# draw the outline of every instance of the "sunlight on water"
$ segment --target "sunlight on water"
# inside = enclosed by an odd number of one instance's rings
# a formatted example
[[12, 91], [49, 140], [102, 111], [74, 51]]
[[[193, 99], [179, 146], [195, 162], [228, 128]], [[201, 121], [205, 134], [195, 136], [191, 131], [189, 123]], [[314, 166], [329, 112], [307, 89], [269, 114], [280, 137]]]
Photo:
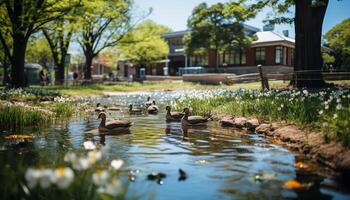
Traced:
[[[222, 128], [215, 122], [210, 122], [207, 128], [182, 130], [180, 123], [166, 123], [164, 107], [174, 99], [179, 97], [179, 93], [162, 93], [117, 96], [98, 98], [84, 98], [79, 101], [95, 104], [99, 102], [105, 105], [120, 107], [121, 111], [109, 111], [107, 119], [122, 118], [130, 119], [133, 123], [130, 134], [107, 135], [103, 136], [99, 135], [97, 129], [99, 122], [95, 113], [84, 117], [73, 119], [69, 122], [52, 125], [49, 129], [37, 131], [27, 130], [33, 132], [35, 137], [32, 142], [25, 144], [9, 144], [2, 140], [0, 153], [2, 162], [1, 166], [8, 165], [20, 165], [25, 168], [34, 165], [53, 165], [55, 161], [62, 159], [62, 155], [66, 152], [73, 149], [82, 149], [84, 141], [91, 140], [102, 146], [103, 159], [107, 161], [118, 159], [124, 160], [126, 169], [131, 170], [137, 170], [135, 182], [129, 183], [127, 196], [145, 199], [153, 198], [158, 199], [290, 199], [299, 198], [326, 199], [330, 197], [337, 199], [348, 199], [350, 195], [344, 193], [334, 180], [318, 174], [327, 174], [327, 170], [310, 162], [308, 170], [295, 169], [294, 162], [304, 158], [295, 155], [281, 146], [269, 143], [262, 137], [252, 134], [243, 134], [236, 130]], [[131, 103], [135, 105], [142, 104], [149, 95], [158, 100], [162, 112], [157, 115], [146, 115], [130, 116], [127, 111], [127, 106]], [[298, 190], [287, 189], [283, 187], [286, 180], [296, 179], [304, 183], [313, 185], [308, 189]], [[166, 174], [162, 185], [146, 180], [147, 175], [153, 172], [162, 172]], [[179, 167], [189, 175], [185, 181], [179, 181]], [[17, 161], [11, 160], [11, 155], [21, 155]], [[192, 92], [187, 93], [193, 95], [200, 95]], [[128, 176], [128, 170], [123, 175]], [[219, 93], [224, 91], [215, 91]]]

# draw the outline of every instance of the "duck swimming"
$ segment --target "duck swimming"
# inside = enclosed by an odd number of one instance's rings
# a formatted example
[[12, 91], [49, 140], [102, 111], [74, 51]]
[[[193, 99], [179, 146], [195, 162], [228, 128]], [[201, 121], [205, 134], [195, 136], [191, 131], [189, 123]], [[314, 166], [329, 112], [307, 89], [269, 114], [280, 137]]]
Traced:
[[97, 112], [101, 112], [105, 111], [105, 108], [103, 107], [102, 106], [100, 103], [97, 103], [95, 110]]
[[98, 128], [99, 131], [108, 131], [125, 130], [129, 129], [132, 125], [130, 121], [124, 120], [114, 120], [107, 122], [106, 121], [106, 113], [102, 112], [98, 114], [98, 119], [101, 119], [101, 122]]
[[152, 106], [151, 104], [147, 109], [148, 113], [151, 114], [157, 114], [159, 110], [158, 106], [156, 106], [156, 103], [154, 99], [152, 102]]
[[137, 108], [133, 108], [133, 106], [131, 103], [129, 106], [129, 114], [134, 115], [138, 115], [142, 114], [142, 109]]
[[179, 123], [184, 115], [184, 113], [182, 112], [171, 112], [171, 108], [170, 106], [166, 106], [167, 113], [166, 114], [166, 121], [169, 122], [173, 122], [178, 121]]
[[146, 102], [144, 104], [146, 108], [147, 108], [153, 104], [152, 100], [151, 102], [151, 97], [148, 97]]
[[188, 108], [184, 108], [184, 115], [181, 120], [182, 126], [194, 126], [207, 125], [205, 124], [209, 121], [209, 117], [195, 116], [189, 116], [190, 112], [190, 109]]

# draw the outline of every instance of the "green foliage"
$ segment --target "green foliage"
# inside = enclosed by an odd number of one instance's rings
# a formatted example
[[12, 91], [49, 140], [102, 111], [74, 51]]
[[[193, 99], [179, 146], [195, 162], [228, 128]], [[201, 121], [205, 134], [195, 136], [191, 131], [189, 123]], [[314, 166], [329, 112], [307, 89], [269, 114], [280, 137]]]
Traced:
[[67, 119], [71, 117], [74, 113], [74, 109], [73, 105], [69, 102], [55, 102], [55, 103], [50, 106], [52, 106], [52, 110], [57, 118], [65, 118]]
[[51, 54], [49, 45], [47, 41], [44, 37], [40, 36], [38, 37], [31, 37], [31, 39], [28, 43], [28, 45], [26, 51], [26, 62], [33, 63], [38, 63], [42, 65], [43, 66], [48, 66], [48, 64], [52, 64], [53, 62], [53, 58]]
[[208, 94], [201, 95], [195, 94], [191, 96], [177, 100], [175, 107], [178, 111], [185, 107], [191, 107], [193, 110], [193, 114], [205, 115], [206, 114], [213, 114], [219, 116], [229, 114], [235, 116], [253, 116], [262, 118], [271, 121], [283, 121], [295, 123], [302, 126], [311, 126], [317, 129], [323, 129], [326, 138], [343, 142], [343, 145], [350, 146], [350, 90], [331, 90], [329, 89], [317, 91], [297, 90], [272, 90], [268, 91], [252, 90], [242, 90], [227, 92], [222, 92], [218, 94], [208, 92]]
[[141, 23], [131, 32], [127, 34], [121, 42], [122, 56], [126, 58], [131, 61], [142, 64], [146, 64], [154, 62], [159, 60], [165, 57], [169, 50], [168, 44], [161, 38], [161, 34], [162, 34], [171, 30], [167, 27], [157, 24], [152, 21], [146, 21]]
[[246, 36], [243, 31], [244, 28], [242, 24], [244, 21], [255, 16], [256, 12], [249, 7], [244, 5], [244, 0], [238, 2], [220, 3], [209, 6], [205, 3], [202, 3], [193, 9], [192, 14], [188, 21], [188, 27], [191, 31], [190, 35], [185, 36], [184, 40], [186, 51], [191, 54], [198, 49], [210, 49], [218, 51], [223, 51], [229, 49], [234, 49], [240, 51], [244, 50], [250, 43], [251, 39]]
[[339, 24], [334, 27], [326, 33], [324, 37], [326, 40], [326, 45], [330, 47], [333, 51], [334, 50], [333, 54], [335, 55], [336, 59], [336, 64], [344, 68], [350, 69], [350, 18], [343, 21]]
[[335, 62], [335, 57], [330, 54], [326, 52], [323, 52], [322, 55], [324, 63], [329, 64], [331, 64]]

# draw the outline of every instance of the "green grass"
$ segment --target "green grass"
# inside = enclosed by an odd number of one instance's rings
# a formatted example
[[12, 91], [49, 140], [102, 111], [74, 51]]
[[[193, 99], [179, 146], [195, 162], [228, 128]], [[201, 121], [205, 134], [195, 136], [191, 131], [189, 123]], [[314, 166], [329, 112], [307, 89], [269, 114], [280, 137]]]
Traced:
[[[226, 84], [218, 85], [203, 84], [187, 82], [177, 81], [146, 81], [143, 83], [135, 82], [129, 83], [121, 82], [114, 85], [96, 84], [89, 85], [83, 86], [75, 86], [71, 85], [67, 86], [51, 86], [45, 87], [46, 90], [59, 93], [62, 95], [75, 96], [82, 96], [101, 95], [105, 92], [133, 92], [144, 91], [151, 92], [155, 91], [174, 90], [189, 90], [194, 89], [198, 90], [223, 89], [237, 89], [241, 88], [254, 89], [261, 87], [260, 82], [244, 83], [231, 84], [227, 85]], [[277, 81], [271, 81], [270, 83], [271, 87], [282, 87], [287, 85], [287, 82]]]
[[51, 113], [44, 110], [42, 110], [21, 106], [11, 105], [13, 106], [0, 106], [0, 128], [2, 129], [15, 130], [21, 130], [25, 127], [32, 126], [41, 126], [49, 123], [53, 117]]
[[211, 94], [210, 92], [203, 96], [196, 95], [182, 98], [175, 103], [175, 108], [180, 110], [184, 107], [191, 107], [194, 114], [204, 115], [209, 113], [218, 116], [228, 115], [237, 116], [252, 116], [271, 121], [285, 121], [288, 123], [294, 123], [300, 126], [321, 130], [322, 129], [326, 137], [332, 140], [341, 141], [345, 146], [350, 146], [350, 92], [348, 89], [338, 90], [325, 89], [327, 90], [310, 91], [304, 90], [272, 90], [268, 91], [256, 90], [241, 90], [226, 92], [222, 94]]

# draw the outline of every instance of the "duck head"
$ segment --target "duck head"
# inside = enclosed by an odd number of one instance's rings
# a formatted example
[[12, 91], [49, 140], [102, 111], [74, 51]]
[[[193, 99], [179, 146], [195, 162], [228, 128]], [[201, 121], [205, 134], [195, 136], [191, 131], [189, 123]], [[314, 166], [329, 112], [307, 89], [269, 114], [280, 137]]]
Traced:
[[129, 110], [131, 111], [133, 108], [132, 104], [129, 105]]
[[190, 109], [186, 107], [186, 108], [183, 109], [183, 113], [186, 115], [189, 115], [190, 113]]
[[148, 96], [147, 101], [150, 101], [151, 97], [149, 97]]
[[97, 102], [96, 107], [100, 107], [101, 105], [102, 104], [98, 103]]
[[156, 101], [154, 99], [152, 102], [153, 105], [156, 105]]
[[99, 114], [97, 119], [106, 119], [106, 113], [102, 112], [100, 113]]
[[166, 106], [166, 110], [170, 112], [171, 111], [171, 107], [170, 106]]

